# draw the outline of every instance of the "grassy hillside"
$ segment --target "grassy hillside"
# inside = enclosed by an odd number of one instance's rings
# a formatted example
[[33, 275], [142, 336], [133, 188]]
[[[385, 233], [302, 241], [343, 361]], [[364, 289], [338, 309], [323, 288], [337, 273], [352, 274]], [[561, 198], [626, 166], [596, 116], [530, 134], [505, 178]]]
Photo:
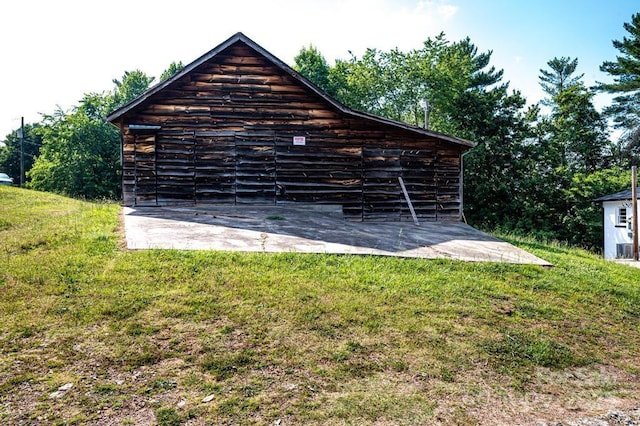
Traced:
[[[640, 400], [640, 269], [610, 264], [584, 251], [520, 240], [510, 241], [557, 265], [550, 269], [532, 266], [353, 256], [123, 250], [118, 205], [88, 203], [43, 193], [0, 186], [0, 423], [119, 424], [283, 424], [535, 424], [537, 420], [566, 419], [632, 405]], [[71, 389], [54, 393], [70, 382]]]

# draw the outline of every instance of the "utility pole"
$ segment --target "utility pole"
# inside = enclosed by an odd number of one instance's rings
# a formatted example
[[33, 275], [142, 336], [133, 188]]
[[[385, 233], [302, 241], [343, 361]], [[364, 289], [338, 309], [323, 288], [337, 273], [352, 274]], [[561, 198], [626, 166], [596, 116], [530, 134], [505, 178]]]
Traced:
[[427, 101], [425, 109], [425, 129], [429, 130], [429, 111], [430, 107]]
[[20, 187], [23, 187], [24, 183], [24, 117], [21, 117], [20, 141]]
[[633, 261], [639, 261], [638, 245], [639, 241], [638, 234], [638, 212], [637, 175], [637, 166], [633, 164], [632, 169], [632, 227], [633, 241], [632, 245], [633, 255]]

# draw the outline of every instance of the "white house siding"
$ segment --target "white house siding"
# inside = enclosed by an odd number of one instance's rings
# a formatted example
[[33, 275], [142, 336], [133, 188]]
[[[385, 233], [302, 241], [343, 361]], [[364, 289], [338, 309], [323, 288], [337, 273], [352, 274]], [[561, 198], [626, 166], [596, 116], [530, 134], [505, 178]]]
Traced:
[[618, 207], [625, 207], [627, 211], [627, 218], [632, 218], [632, 207], [630, 199], [629, 201], [607, 201], [603, 202], [604, 214], [604, 259], [614, 259], [618, 257], [617, 244], [632, 244], [632, 238], [630, 235], [630, 230], [626, 227], [616, 226]]

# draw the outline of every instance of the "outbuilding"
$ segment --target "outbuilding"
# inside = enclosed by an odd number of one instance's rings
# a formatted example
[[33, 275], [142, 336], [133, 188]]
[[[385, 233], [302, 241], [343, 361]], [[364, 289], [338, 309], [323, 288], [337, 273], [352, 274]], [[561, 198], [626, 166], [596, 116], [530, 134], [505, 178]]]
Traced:
[[463, 194], [462, 154], [474, 146], [472, 142], [351, 109], [341, 104], [243, 34], [238, 33], [132, 101], [110, 114], [108, 120], [120, 128], [122, 137], [122, 181], [123, 203], [128, 206], [191, 204], [288, 204], [340, 206], [345, 218], [355, 220], [405, 220], [412, 217], [401, 185], [403, 181], [418, 218], [425, 220], [462, 220]]
[[[632, 213], [633, 208], [632, 197], [632, 190], [628, 189], [617, 193], [604, 196], [597, 199], [594, 201], [602, 202], [604, 218], [604, 259], [632, 259], [633, 255]], [[640, 209], [640, 197], [636, 200]]]

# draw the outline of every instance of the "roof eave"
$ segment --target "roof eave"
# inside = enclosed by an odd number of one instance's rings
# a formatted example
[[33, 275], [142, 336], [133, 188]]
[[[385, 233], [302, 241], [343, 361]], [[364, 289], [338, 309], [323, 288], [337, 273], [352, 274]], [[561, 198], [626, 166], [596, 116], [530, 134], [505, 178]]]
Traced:
[[[632, 196], [631, 189], [627, 189], [613, 194], [609, 194], [592, 200], [594, 202], [599, 202], [620, 201], [632, 201]], [[639, 186], [638, 191], [640, 195], [640, 187]], [[639, 195], [638, 200], [640, 200], [640, 196]]]

